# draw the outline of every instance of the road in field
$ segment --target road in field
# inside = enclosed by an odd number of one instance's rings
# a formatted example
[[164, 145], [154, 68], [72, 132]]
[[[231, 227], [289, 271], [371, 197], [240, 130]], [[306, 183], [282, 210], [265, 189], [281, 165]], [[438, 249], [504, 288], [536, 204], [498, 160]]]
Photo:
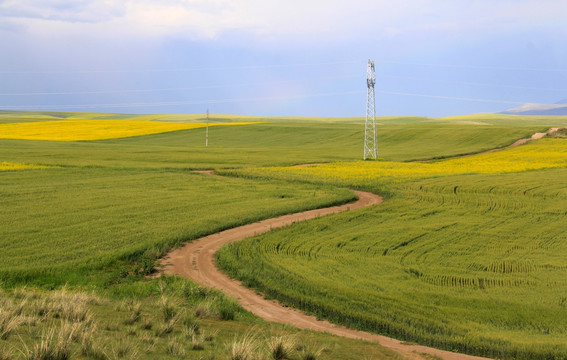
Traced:
[[[216, 268], [214, 255], [223, 245], [294, 223], [344, 211], [357, 209], [382, 203], [384, 198], [368, 192], [355, 191], [359, 198], [356, 202], [348, 204], [287, 215], [262, 221], [228, 230], [198, 239], [184, 246], [169, 253], [161, 262], [161, 266], [163, 273], [171, 275], [176, 274], [193, 280], [203, 285], [216, 288], [237, 299], [244, 308], [265, 320], [289, 324], [299, 328], [325, 332], [344, 337], [376, 342], [383, 346], [391, 349], [410, 359], [424, 359], [418, 353], [424, 353], [448, 360], [469, 360], [485, 358], [455, 353], [418, 345], [405, 344], [398, 340], [383, 336], [341, 327], [305, 314], [298, 310], [282, 306], [278, 302], [265, 299], [254, 291], [243, 286], [239, 281], [233, 280]], [[551, 128], [546, 132], [534, 134], [529, 138], [519, 140], [507, 147], [490, 150], [485, 152], [497, 151], [516, 146], [554, 134], [560, 128]], [[207, 175], [215, 175], [211, 169], [197, 172]], [[319, 164], [305, 164], [297, 166], [311, 166]]]
[[[267, 300], [253, 290], [245, 287], [238, 281], [232, 279], [216, 268], [214, 255], [223, 245], [294, 223], [344, 211], [357, 209], [382, 203], [384, 198], [368, 192], [355, 191], [359, 199], [355, 202], [343, 205], [291, 214], [246, 225], [224, 231], [198, 239], [170, 252], [161, 262], [161, 268], [164, 274], [177, 275], [191, 279], [203, 285], [216, 288], [233, 297], [237, 298], [240, 304], [247, 310], [267, 321], [278, 322], [292, 325], [299, 328], [331, 333], [339, 336], [376, 342], [385, 347], [393, 350], [410, 359], [425, 359], [418, 353], [425, 353], [449, 360], [460, 360], [487, 359], [484, 358], [444, 351], [424, 346], [405, 344], [398, 340], [383, 336], [355, 330], [332, 324], [326, 321], [319, 320], [298, 310], [283, 306], [272, 300]], [[201, 173], [213, 175], [213, 171], [201, 171]]]

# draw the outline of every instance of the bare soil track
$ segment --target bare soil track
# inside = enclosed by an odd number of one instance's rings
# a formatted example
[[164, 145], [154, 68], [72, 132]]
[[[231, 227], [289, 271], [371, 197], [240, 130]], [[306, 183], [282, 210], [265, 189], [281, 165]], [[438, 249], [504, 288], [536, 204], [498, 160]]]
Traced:
[[[368, 192], [355, 191], [358, 197], [357, 201], [347, 204], [286, 215], [242, 226], [204, 237], [196, 240], [170, 252], [161, 262], [161, 272], [170, 275], [177, 275], [191, 279], [203, 285], [216, 288], [237, 299], [244, 308], [267, 321], [278, 322], [292, 325], [299, 328], [331, 333], [339, 336], [376, 342], [399, 353], [409, 359], [425, 359], [418, 353], [425, 353], [449, 360], [459, 360], [486, 359], [478, 357], [455, 353], [417, 345], [406, 344], [398, 340], [378, 335], [334, 325], [326, 321], [319, 320], [298, 310], [283, 306], [275, 301], [265, 299], [254, 291], [244, 286], [238, 281], [232, 279], [216, 268], [214, 254], [225, 244], [241, 240], [254, 235], [266, 232], [274, 228], [284, 227], [293, 223], [331, 214], [365, 207], [382, 203], [384, 198]], [[212, 172], [202, 172], [210, 175]]]
[[553, 135], [555, 133], [561, 129], [559, 128], [550, 128], [548, 131], [539, 133], [535, 133], [529, 138], [520, 139], [516, 141], [512, 144], [506, 147], [502, 148], [498, 148], [486, 151], [485, 150], [486, 153], [498, 151], [505, 149], [505, 148], [514, 147], [525, 144], [530, 141], [535, 140], [541, 139], [547, 136]]
[[[392, 338], [338, 326], [305, 314], [301, 311], [280, 305], [277, 301], [267, 300], [254, 291], [244, 286], [238, 281], [232, 279], [216, 268], [214, 255], [223, 245], [294, 223], [344, 211], [361, 208], [382, 203], [384, 198], [368, 192], [355, 191], [358, 197], [356, 202], [343, 205], [291, 214], [246, 225], [224, 231], [198, 239], [170, 252], [165, 258], [160, 260], [161, 272], [170, 275], [177, 275], [191, 279], [203, 285], [216, 288], [237, 299], [244, 308], [265, 320], [293, 325], [299, 328], [331, 333], [339, 336], [376, 342], [385, 347], [393, 350], [405, 357], [411, 359], [425, 359], [420, 353], [427, 354], [448, 360], [469, 360], [485, 358], [451, 352], [418, 345], [408, 344]], [[557, 132], [560, 128], [551, 128], [547, 132], [534, 134], [529, 138], [519, 140], [507, 147], [494, 149], [485, 152], [492, 152], [502, 150], [506, 148], [522, 145], [532, 140], [540, 139]], [[215, 175], [213, 170], [197, 170], [204, 175]], [[319, 163], [298, 165], [296, 166], [315, 166]]]

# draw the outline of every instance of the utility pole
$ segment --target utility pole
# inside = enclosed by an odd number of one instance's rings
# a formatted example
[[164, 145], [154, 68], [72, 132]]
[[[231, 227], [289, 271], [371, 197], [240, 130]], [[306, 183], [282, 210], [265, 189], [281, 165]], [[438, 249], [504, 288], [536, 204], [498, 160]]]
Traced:
[[207, 107], [206, 118], [206, 142], [205, 146], [208, 147], [208, 140], [209, 124], [209, 110]]
[[368, 61], [366, 76], [367, 84], [367, 97], [366, 114], [365, 129], [364, 152], [363, 160], [372, 159], [377, 160], [377, 139], [376, 132], [375, 109], [375, 66], [373, 61], [369, 60]]

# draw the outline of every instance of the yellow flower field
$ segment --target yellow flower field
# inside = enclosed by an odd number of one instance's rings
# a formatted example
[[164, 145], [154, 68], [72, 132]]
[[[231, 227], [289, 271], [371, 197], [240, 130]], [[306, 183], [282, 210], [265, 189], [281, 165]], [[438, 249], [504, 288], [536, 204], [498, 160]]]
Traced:
[[8, 162], [0, 162], [0, 171], [18, 170], [35, 169], [45, 168], [49, 168], [50, 166], [32, 164], [14, 163]]
[[247, 169], [238, 172], [243, 175], [262, 176], [290, 179], [313, 180], [318, 180], [361, 185], [376, 180], [384, 180], [396, 182], [421, 178], [471, 173], [482, 174], [516, 172], [546, 168], [567, 167], [567, 141], [559, 139], [544, 139], [535, 143], [494, 152], [431, 162], [407, 162], [373, 161], [339, 162], [315, 166], [297, 167], [274, 167]]
[[[207, 125], [204, 123], [178, 123], [162, 122], [139, 120], [62, 120], [60, 121], [53, 121], [18, 123], [0, 124], [0, 139], [44, 140], [57, 141], [82, 141], [112, 139], [168, 132], [180, 130], [202, 128]], [[210, 123], [209, 126], [227, 126], [238, 125], [257, 124], [257, 122], [232, 122], [230, 123]]]

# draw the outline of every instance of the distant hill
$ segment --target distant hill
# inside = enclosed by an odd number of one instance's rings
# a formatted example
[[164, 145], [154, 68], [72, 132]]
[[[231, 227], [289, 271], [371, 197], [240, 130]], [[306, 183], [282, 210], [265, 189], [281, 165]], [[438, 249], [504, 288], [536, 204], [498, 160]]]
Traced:
[[527, 103], [518, 107], [506, 110], [502, 114], [529, 115], [567, 115], [567, 99], [564, 99], [554, 104], [549, 104]]

